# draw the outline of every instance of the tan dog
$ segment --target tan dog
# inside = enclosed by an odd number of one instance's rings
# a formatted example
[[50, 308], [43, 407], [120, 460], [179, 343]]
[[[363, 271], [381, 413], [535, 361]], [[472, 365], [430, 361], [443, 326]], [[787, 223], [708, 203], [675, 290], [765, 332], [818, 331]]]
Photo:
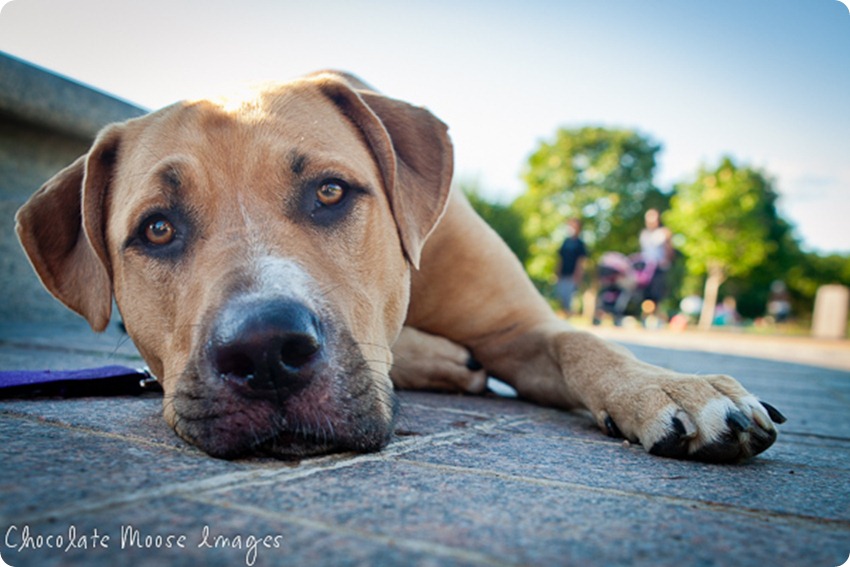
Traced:
[[452, 148], [444, 125], [424, 109], [380, 95], [349, 75], [322, 73], [289, 83], [267, 85], [242, 98], [185, 102], [103, 130], [87, 154], [49, 180], [18, 213], [18, 234], [46, 289], [100, 331], [109, 323], [113, 295], [132, 339], [164, 388], [164, 417], [180, 436], [216, 457], [233, 457], [261, 450], [287, 457], [341, 450], [380, 450], [392, 436], [396, 402], [390, 375], [399, 387], [483, 390], [485, 373], [466, 366], [470, 353], [491, 374], [514, 386], [522, 398], [550, 406], [588, 409], [605, 433], [624, 436], [658, 455], [716, 461], [740, 460], [771, 446], [783, 416], [728, 377], [683, 375], [642, 363], [622, 349], [575, 330], [556, 318], [508, 249], [459, 194], [451, 196]]

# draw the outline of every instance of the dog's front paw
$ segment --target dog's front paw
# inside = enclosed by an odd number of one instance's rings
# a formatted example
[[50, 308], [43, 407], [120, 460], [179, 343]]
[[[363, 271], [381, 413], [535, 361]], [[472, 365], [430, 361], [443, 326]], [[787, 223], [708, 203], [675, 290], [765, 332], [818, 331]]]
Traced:
[[468, 349], [445, 338], [429, 334], [406, 326], [393, 347], [394, 364], [390, 372], [390, 376], [396, 388], [480, 394], [485, 391], [487, 380], [487, 373], [479, 363], [472, 358]]
[[715, 462], [734, 462], [747, 459], [762, 452], [772, 445], [777, 436], [776, 424], [784, 423], [785, 417], [771, 405], [760, 401], [741, 386], [736, 380], [724, 375], [702, 376], [673, 375], [660, 378], [628, 381], [618, 388], [608, 397], [605, 409], [598, 411], [596, 416], [601, 428], [611, 436], [623, 436], [632, 441], [641, 443], [648, 452], [659, 456]]

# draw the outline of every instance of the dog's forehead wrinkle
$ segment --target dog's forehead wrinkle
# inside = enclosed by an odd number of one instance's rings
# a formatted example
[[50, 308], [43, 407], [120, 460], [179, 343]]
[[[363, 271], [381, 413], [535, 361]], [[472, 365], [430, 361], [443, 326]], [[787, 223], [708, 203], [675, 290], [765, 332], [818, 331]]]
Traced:
[[157, 165], [152, 173], [152, 182], [157, 191], [163, 195], [170, 206], [175, 207], [182, 205], [185, 199], [185, 174], [177, 161], [172, 159], [166, 159]]
[[176, 191], [181, 189], [183, 185], [183, 174], [178, 164], [169, 163], [164, 166], [160, 172], [160, 178], [167, 188]]
[[301, 175], [304, 171], [307, 164], [307, 156], [297, 150], [294, 149], [289, 152], [289, 159], [290, 171], [295, 175]]

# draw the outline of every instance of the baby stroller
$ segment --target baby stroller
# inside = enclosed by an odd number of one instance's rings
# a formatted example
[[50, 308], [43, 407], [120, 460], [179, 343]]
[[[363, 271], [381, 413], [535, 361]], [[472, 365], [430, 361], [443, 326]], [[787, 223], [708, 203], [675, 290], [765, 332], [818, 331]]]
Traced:
[[643, 297], [643, 292], [649, 285], [655, 272], [655, 265], [644, 260], [640, 254], [636, 254], [629, 256], [615, 252], [605, 252], [600, 259], [597, 274], [599, 285], [595, 323], [599, 324], [599, 316], [604, 313], [611, 314], [616, 325], [620, 324], [624, 316], [631, 314], [640, 314], [639, 304]]

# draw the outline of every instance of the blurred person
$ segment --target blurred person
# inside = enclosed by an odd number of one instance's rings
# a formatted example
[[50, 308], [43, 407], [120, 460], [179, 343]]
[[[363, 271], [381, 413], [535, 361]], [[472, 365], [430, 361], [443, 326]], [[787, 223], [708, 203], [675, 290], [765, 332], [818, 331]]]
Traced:
[[557, 298], [565, 314], [569, 317], [572, 312], [571, 307], [573, 296], [580, 286], [584, 273], [584, 268], [587, 256], [587, 249], [581, 237], [582, 222], [578, 219], [571, 219], [567, 221], [568, 235], [559, 249], [556, 270], [558, 281], [555, 289]]
[[699, 295], [691, 294], [684, 297], [680, 302], [679, 306], [681, 312], [695, 321], [699, 316], [702, 310], [703, 300]]
[[774, 322], [780, 323], [786, 321], [789, 317], [791, 313], [790, 295], [784, 282], [779, 279], [771, 283], [770, 293], [768, 298], [767, 309], [768, 314], [772, 317]]
[[665, 298], [667, 290], [667, 273], [672, 263], [674, 252], [672, 245], [672, 235], [669, 229], [662, 224], [660, 214], [657, 209], [652, 208], [647, 210], [645, 214], [645, 228], [641, 231], [639, 238], [642, 260], [655, 266], [651, 281], [644, 291], [644, 299], [652, 302], [655, 308]]
[[731, 296], [725, 296], [721, 304], [716, 307], [714, 317], [713, 324], [720, 326], [730, 326], [737, 325], [741, 322], [741, 318], [737, 311], [737, 302], [735, 298]]
[[677, 331], [684, 331], [690, 325], [696, 322], [701, 312], [703, 301], [699, 295], [691, 294], [682, 298], [679, 304], [679, 312], [670, 319], [670, 329]]

